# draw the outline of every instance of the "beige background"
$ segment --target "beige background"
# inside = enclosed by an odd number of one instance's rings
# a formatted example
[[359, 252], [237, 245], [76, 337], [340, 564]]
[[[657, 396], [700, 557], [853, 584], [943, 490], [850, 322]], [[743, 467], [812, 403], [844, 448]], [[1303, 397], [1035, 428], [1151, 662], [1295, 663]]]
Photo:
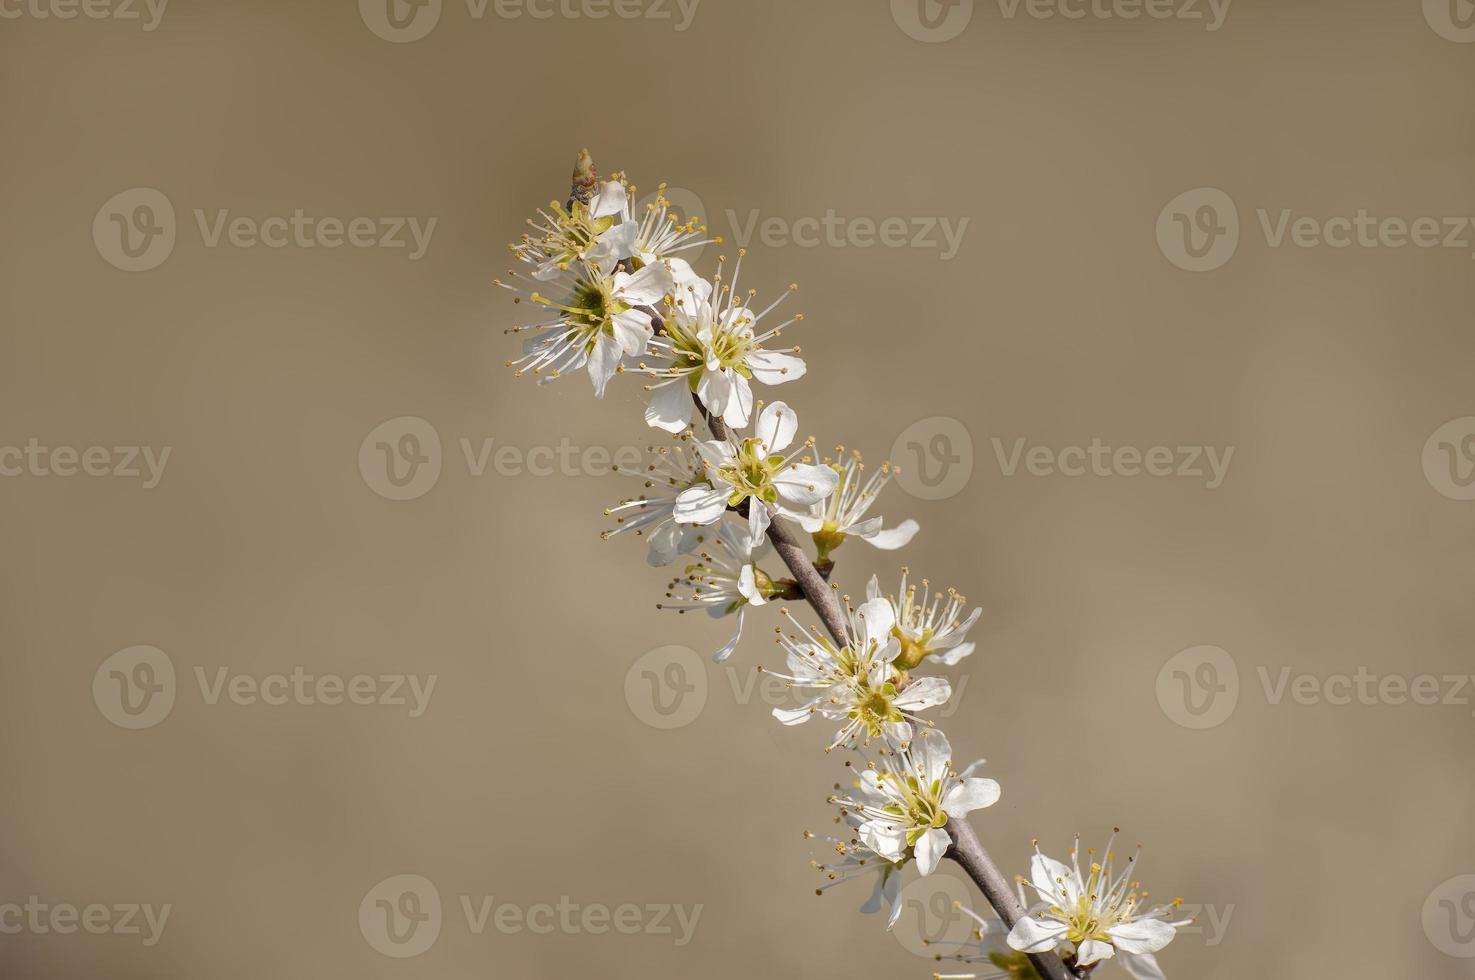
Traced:
[[[648, 441], [632, 383], [596, 404], [582, 377], [541, 391], [503, 369], [517, 312], [491, 284], [526, 214], [565, 187], [579, 145], [650, 189], [662, 178], [700, 195], [717, 230], [733, 235], [727, 215], [969, 218], [959, 254], [944, 262], [937, 248], [750, 246], [749, 275], [767, 293], [798, 280], [811, 377], [783, 393], [808, 431], [883, 458], [902, 429], [930, 416], [958, 419], [973, 438], [973, 477], [950, 499], [922, 502], [893, 486], [881, 511], [924, 524], [903, 557], [846, 545], [837, 576], [850, 592], [905, 563], [985, 605], [960, 710], [944, 723], [962, 759], [986, 754], [1005, 799], [973, 822], [1008, 871], [1023, 870], [1032, 836], [1061, 851], [1074, 830], [1098, 839], [1115, 822], [1149, 846], [1143, 876], [1155, 893], [1232, 910], [1221, 944], [1184, 935], [1161, 958], [1172, 977], [1472, 977], [1475, 962], [1438, 953], [1420, 918], [1433, 887], [1474, 870], [1471, 706], [1270, 704], [1256, 673], [1469, 673], [1475, 505], [1438, 494], [1419, 463], [1426, 439], [1447, 420], [1474, 415], [1471, 245], [1455, 249], [1270, 247], [1255, 214], [1475, 215], [1472, 46], [1439, 37], [1415, 0], [1238, 0], [1218, 32], [1188, 21], [1009, 17], [980, 0], [962, 34], [941, 44], [908, 37], [883, 1], [702, 2], [684, 33], [668, 21], [474, 17], [456, 0], [423, 40], [394, 44], [372, 34], [353, 4], [174, 0], [160, 22], [23, 17], [0, 21], [4, 346], [0, 444], [173, 447], [163, 480], [22, 475], [2, 479], [0, 901], [173, 904], [161, 943], [114, 935], [0, 935], [0, 973], [33, 978], [925, 977], [934, 969], [856, 913], [864, 885], [816, 897], [803, 828], [820, 829], [839, 762], [818, 752], [822, 732], [781, 730], [715, 666], [701, 716], [675, 732], [650, 728], [625, 699], [625, 673], [644, 652], [670, 643], [715, 650], [727, 627], [655, 612], [665, 573], [646, 568], [635, 541], [600, 542], [601, 508], [629, 491], [619, 478], [471, 475], [458, 443], [619, 448]], [[461, 894], [514, 903], [702, 903], [696, 937], [470, 934], [457, 906]], [[1226, 481], [1003, 475], [990, 440], [1038, 445], [1236, 446]], [[192, 213], [268, 216], [437, 217], [429, 250], [206, 247]], [[205, 703], [193, 675], [231, 673], [438, 674], [430, 708]], [[359, 935], [358, 903], [379, 880], [406, 872], [434, 880], [448, 909], [439, 942], [416, 960], [381, 957]], [[1243, 234], [1229, 264], [1201, 275], [1176, 269], [1157, 248], [1153, 226], [1170, 198], [1196, 187], [1220, 187], [1236, 201]], [[88, 691], [104, 658], [136, 643], [162, 648], [180, 676], [174, 711], [158, 726], [130, 732], [108, 722]], [[103, 202], [136, 186], [159, 189], [178, 213], [175, 251], [154, 270], [126, 274], [104, 261], [89, 231]], [[384, 500], [359, 475], [359, 443], [386, 418], [426, 418], [445, 446], [439, 482], [415, 501]], [[1177, 726], [1158, 704], [1158, 671], [1180, 649], [1222, 646], [1240, 670], [1238, 709], [1210, 731]], [[734, 665], [775, 662], [758, 618]]]

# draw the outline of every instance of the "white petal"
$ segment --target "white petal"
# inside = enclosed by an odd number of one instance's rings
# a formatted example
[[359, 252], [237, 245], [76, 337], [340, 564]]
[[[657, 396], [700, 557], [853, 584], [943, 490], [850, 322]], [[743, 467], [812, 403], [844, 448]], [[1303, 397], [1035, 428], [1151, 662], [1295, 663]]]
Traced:
[[1054, 950], [1064, 939], [1068, 931], [1067, 925], [1052, 919], [1039, 919], [1032, 913], [1018, 920], [1006, 939], [1010, 947], [1018, 951], [1028, 953], [1040, 953]]
[[775, 475], [772, 480], [774, 487], [786, 501], [805, 507], [818, 503], [831, 495], [838, 484], [839, 476], [833, 468], [823, 465], [796, 463]]
[[906, 834], [902, 830], [882, 825], [877, 822], [868, 822], [859, 829], [858, 835], [866, 845], [878, 854], [892, 861], [899, 861], [906, 852]]
[[670, 292], [673, 284], [670, 272], [662, 264], [652, 264], [644, 267], [633, 275], [617, 274], [615, 292], [619, 299], [632, 306], [649, 306], [657, 303]]
[[631, 309], [615, 315], [611, 320], [615, 338], [624, 354], [634, 356], [645, 354], [647, 342], [653, 334], [650, 314], [637, 310]]
[[592, 355], [589, 360], [589, 373], [597, 397], [602, 398], [609, 380], [613, 377], [623, 357], [623, 353], [617, 341], [606, 333], [601, 332], [596, 339]]
[[1112, 944], [1093, 939], [1087, 939], [1077, 945], [1077, 964], [1082, 967], [1113, 957], [1115, 952]]
[[1166, 922], [1156, 919], [1143, 919], [1110, 927], [1106, 930], [1115, 945], [1124, 951], [1138, 954], [1155, 952], [1165, 947], [1176, 936], [1176, 929]]
[[748, 564], [743, 566], [739, 574], [738, 587], [740, 594], [744, 596], [752, 606], [762, 605], [767, 601], [763, 595], [757, 584], [754, 565]]
[[677, 497], [673, 513], [674, 520], [682, 524], [708, 525], [718, 520], [726, 510], [727, 502], [727, 491], [720, 489], [713, 489], [707, 484], [700, 484], [684, 491]]
[[766, 446], [771, 454], [780, 452], [792, 442], [798, 430], [797, 415], [782, 401], [775, 401], [765, 406], [760, 416], [754, 433]]
[[656, 388], [652, 392], [650, 402], [645, 413], [645, 419], [648, 425], [674, 433], [680, 433], [689, 426], [693, 406], [690, 397], [690, 390], [684, 379], [679, 379]]
[[604, 232], [587, 252], [587, 260], [606, 273], [614, 268], [618, 263], [634, 254], [639, 227], [633, 223], [625, 223], [612, 227]]
[[884, 644], [889, 637], [895, 622], [895, 612], [889, 601], [881, 598], [872, 598], [861, 604], [856, 611], [856, 618], [860, 625], [859, 629], [862, 635], [856, 638], [858, 643], [864, 647], [871, 643]]
[[857, 532], [860, 536], [874, 547], [884, 550], [895, 550], [908, 544], [919, 529], [919, 525], [915, 520], [907, 519], [893, 529], [878, 529], [871, 533]]
[[873, 574], [867, 585], [867, 599], [874, 599], [882, 596], [879, 585], [878, 577]]
[[618, 213], [622, 213], [627, 202], [628, 196], [625, 188], [619, 181], [609, 181], [604, 183], [589, 203], [590, 215], [595, 218], [605, 217]]
[[1070, 903], [1066, 901], [1068, 890], [1066, 883], [1072, 881], [1074, 873], [1072, 869], [1062, 863], [1037, 852], [1031, 859], [1031, 881], [1038, 893], [1046, 900], [1062, 906]]
[[668, 565], [678, 556], [686, 551], [692, 541], [693, 533], [691, 528], [674, 523], [667, 523], [650, 534], [647, 560], [650, 565], [657, 567]]
[[975, 644], [971, 642], [966, 642], [947, 650], [937, 657], [944, 665], [954, 666], [973, 652], [975, 648]]
[[749, 498], [749, 533], [755, 539], [764, 536], [771, 522], [767, 507], [755, 499]]
[[945, 830], [934, 828], [922, 834], [915, 844], [914, 851], [919, 872], [923, 875], [929, 875], [934, 871], [950, 844], [950, 838]]
[[1166, 980], [1165, 975], [1152, 954], [1133, 954], [1121, 949], [1117, 962], [1136, 980]]
[[764, 385], [776, 385], [802, 378], [806, 372], [805, 362], [799, 357], [783, 353], [768, 351], [755, 351], [746, 357], [745, 362], [755, 379]]
[[[754, 404], [754, 398], [751, 387], [746, 379], [735, 372], [731, 372], [730, 393], [725, 410], [721, 413], [724, 423], [730, 428], [741, 429], [747, 426]], [[726, 369], [723, 373], [728, 373], [732, 369]]]
[[813, 713], [812, 709], [818, 701], [811, 701], [805, 705], [797, 708], [788, 709], [776, 707], [772, 709], [773, 716], [786, 726], [793, 726], [807, 722]]
[[982, 778], [968, 778], [962, 780], [947, 792], [942, 802], [944, 809], [950, 817], [962, 818], [972, 811], [989, 807], [998, 801], [1001, 795], [1000, 785], [994, 779]]
[[895, 705], [905, 711], [915, 711], [946, 703], [951, 696], [951, 688], [949, 682], [943, 677], [929, 676], [916, 679], [905, 688], [895, 700]]
[[714, 656], [714, 661], [721, 663], [730, 657], [735, 650], [741, 638], [746, 607], [740, 607], [737, 611], [735, 630], [734, 634], [728, 643], [723, 646]]

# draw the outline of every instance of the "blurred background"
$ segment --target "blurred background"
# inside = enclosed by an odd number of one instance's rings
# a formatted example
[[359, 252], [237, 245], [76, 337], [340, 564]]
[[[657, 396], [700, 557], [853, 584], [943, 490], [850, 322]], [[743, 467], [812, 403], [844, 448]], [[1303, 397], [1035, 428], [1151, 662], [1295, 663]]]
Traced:
[[631, 378], [596, 403], [583, 376], [541, 389], [505, 369], [524, 311], [491, 284], [535, 207], [565, 196], [576, 150], [703, 215], [722, 238], [696, 264], [747, 246], [744, 276], [767, 297], [795, 281], [808, 378], [781, 391], [808, 434], [904, 465], [876, 512], [923, 525], [905, 552], [843, 546], [835, 580], [857, 597], [872, 573], [893, 588], [903, 564], [985, 609], [940, 720], [962, 762], [982, 755], [1005, 795], [972, 823], [1007, 873], [1026, 871], [1032, 837], [1056, 853], [1119, 827], [1147, 849], [1140, 875], [1156, 899], [1181, 895], [1202, 919], [1159, 957], [1169, 977], [1475, 977], [1474, 689], [1475, 335], [1469, 328], [1475, 248], [1475, 26], [1469, 4], [1436, 2], [769, 0], [347, 0], [310, 4], [244, 0], [0, 0], [1, 211], [0, 524], [0, 974], [30, 978], [572, 977], [929, 976], [962, 938], [948, 902], [974, 893], [954, 868], [912, 890], [896, 931], [858, 913], [867, 883], [815, 894], [830, 787], [845, 772], [817, 729], [780, 728], [756, 666], [778, 664], [765, 609], [727, 666], [710, 663], [732, 624], [656, 611], [669, 571], [646, 567], [642, 542], [600, 539], [603, 509], [636, 489], [607, 465], [652, 440]]

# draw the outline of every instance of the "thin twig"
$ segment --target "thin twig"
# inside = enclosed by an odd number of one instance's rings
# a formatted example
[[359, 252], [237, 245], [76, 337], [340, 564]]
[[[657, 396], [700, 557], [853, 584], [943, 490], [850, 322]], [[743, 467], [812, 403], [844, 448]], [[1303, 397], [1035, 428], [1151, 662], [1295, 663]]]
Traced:
[[[767, 535], [775, 550], [789, 569], [800, 589], [835, 641], [843, 646], [848, 642], [846, 613], [828, 580], [834, 562], [827, 563], [823, 574], [809, 558], [791, 532], [778, 520], [768, 526]], [[1011, 928], [1025, 913], [1005, 876], [983, 848], [971, 826], [964, 819], [953, 819], [945, 825], [953, 844], [946, 854], [963, 868], [1004, 922]], [[1043, 980], [1077, 980], [1081, 975], [1070, 969], [1060, 957], [1052, 953], [1028, 956]], [[583, 151], [575, 171], [571, 201], [578, 199], [588, 202], [595, 180], [595, 171], [588, 153]], [[725, 441], [728, 435], [727, 428], [720, 418], [712, 416], [693, 393], [693, 400], [714, 439]], [[650, 310], [659, 327], [659, 317]]]

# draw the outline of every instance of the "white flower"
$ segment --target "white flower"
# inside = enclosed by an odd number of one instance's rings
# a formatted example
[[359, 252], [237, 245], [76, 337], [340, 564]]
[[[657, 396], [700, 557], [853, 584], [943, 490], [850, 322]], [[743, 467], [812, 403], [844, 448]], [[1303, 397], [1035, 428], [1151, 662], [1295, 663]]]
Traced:
[[[921, 664], [924, 658], [932, 656], [949, 666], [955, 665], [974, 651], [975, 643], [965, 641], [967, 633], [981, 615], [981, 608], [975, 608], [964, 619], [963, 610], [966, 606], [966, 598], [952, 589], [933, 594], [927, 579], [922, 579], [922, 591], [919, 598], [916, 585], [908, 585], [909, 570], [904, 568], [898, 595], [886, 597], [894, 609], [896, 625], [895, 630], [903, 648], [897, 662], [906, 669], [912, 669]], [[873, 576], [867, 586], [867, 598], [874, 599], [882, 595], [877, 577]]]
[[632, 470], [615, 467], [616, 473], [643, 478], [646, 494], [624, 500], [614, 507], [606, 509], [605, 515], [616, 517], [617, 526], [601, 535], [607, 540], [621, 533], [633, 531], [637, 536], [645, 536], [649, 543], [647, 559], [651, 566], [668, 566], [678, 555], [690, 553], [703, 536], [701, 528], [675, 523], [674, 513], [677, 497], [682, 491], [704, 482], [705, 469], [699, 457], [688, 444], [678, 443], [672, 446], [647, 447], [648, 461], [644, 470]]
[[957, 961], [966, 964], [988, 964], [987, 971], [981, 975], [976, 973], [934, 973], [934, 980], [978, 980], [982, 977], [991, 980], [1007, 978], [1029, 978], [1035, 980], [1038, 976], [1025, 955], [1010, 948], [1006, 940], [1008, 930], [1000, 919], [992, 917], [985, 918], [960, 903], [954, 903], [954, 907], [976, 923], [971, 935], [972, 945], [948, 956], [938, 958]]
[[772, 714], [784, 725], [804, 724], [814, 713], [842, 725], [827, 750], [880, 738], [902, 747], [911, 740], [918, 711], [945, 703], [951, 695], [950, 683], [939, 677], [908, 678], [897, 672], [893, 664], [901, 648], [893, 633], [894, 621], [892, 609], [885, 600], [876, 599], [850, 611], [849, 644], [839, 649], [828, 639], [804, 628], [789, 616], [800, 635], [779, 634], [779, 643], [785, 648], [789, 674], [776, 674], [808, 700], [797, 708], [774, 708]]
[[653, 332], [654, 306], [673, 289], [672, 272], [663, 264], [650, 264], [631, 274], [622, 269], [610, 271], [590, 263], [580, 263], [578, 270], [558, 269], [552, 282], [565, 294], [561, 301], [536, 290], [528, 296], [533, 303], [558, 315], [538, 323], [513, 327], [512, 333], [530, 332], [522, 358], [506, 362], [519, 377], [530, 370], [545, 383], [587, 365], [597, 398], [602, 397], [609, 379], [620, 369], [623, 358], [642, 355]]
[[858, 451], [845, 456], [843, 446], [836, 449], [837, 461], [824, 460], [825, 464], [835, 469], [839, 477], [838, 487], [830, 497], [812, 506], [809, 513], [798, 523], [813, 536], [822, 561], [849, 536], [856, 536], [882, 550], [894, 550], [907, 545], [919, 528], [918, 522], [908, 519], [892, 529], [883, 529], [882, 517], [866, 519], [865, 515], [881, 491], [897, 471], [888, 461], [868, 478], [864, 477], [864, 464]]
[[636, 189], [626, 186], [622, 180], [612, 180], [604, 184], [591, 202], [591, 211], [597, 216], [617, 216], [619, 222], [601, 231], [587, 253], [591, 261], [608, 268], [628, 259], [637, 259], [644, 264], [669, 263], [678, 287], [697, 278], [690, 265], [676, 254], [708, 244], [710, 240], [703, 237], [707, 229], [695, 215], [678, 222], [664, 194], [667, 184], [659, 185], [656, 198], [637, 219], [632, 213], [631, 193]]
[[767, 551], [767, 543], [763, 538], [753, 539], [743, 524], [724, 521], [717, 530], [717, 547], [699, 554], [701, 561], [686, 568], [684, 577], [673, 580], [666, 595], [675, 602], [657, 604], [658, 608], [675, 610], [681, 613], [694, 609], [705, 609], [714, 619], [736, 613], [735, 633], [730, 640], [713, 658], [720, 663], [732, 654], [741, 638], [746, 607], [766, 604], [768, 590], [774, 587], [772, 581], [755, 563]]
[[981, 760], [959, 774], [952, 771], [951, 748], [945, 736], [938, 730], [921, 731], [907, 748], [883, 755], [881, 765], [872, 764], [862, 772], [853, 796], [830, 798], [846, 813], [858, 817], [860, 838], [874, 851], [891, 861], [903, 861], [909, 855], [915, 858], [920, 874], [932, 874], [951, 843], [945, 828], [949, 819], [962, 819], [971, 811], [990, 806], [1000, 798], [1000, 787], [995, 780], [970, 776]]
[[[1041, 899], [1013, 927], [1007, 940], [1012, 948], [1027, 953], [1050, 952], [1066, 942], [1073, 944], [1076, 966], [1085, 967], [1118, 955], [1122, 965], [1139, 978], [1161, 977], [1152, 954], [1165, 947], [1190, 920], [1166, 921], [1182, 903], [1142, 908], [1146, 894], [1133, 878], [1142, 849], [1128, 859], [1119, 876], [1113, 870], [1112, 838], [1107, 846], [1103, 864], [1095, 859], [1095, 850], [1088, 851], [1089, 867], [1081, 871], [1079, 837], [1070, 853], [1071, 865], [1048, 858], [1036, 848], [1028, 884]], [[1021, 904], [1028, 905], [1023, 878], [1019, 884]]]
[[747, 501], [750, 530], [755, 539], [765, 532], [774, 513], [797, 518], [799, 508], [806, 508], [832, 493], [838, 478], [831, 468], [812, 464], [804, 454], [813, 442], [808, 439], [786, 457], [780, 453], [791, 445], [797, 432], [797, 418], [784, 402], [773, 402], [762, 410], [753, 436], [736, 441], [731, 433], [722, 441], [698, 441], [698, 447], [708, 470], [708, 482], [679, 494], [674, 514], [677, 523], [703, 525], [715, 523], [728, 508], [737, 508]]
[[720, 417], [730, 428], [744, 428], [748, 423], [755, 403], [750, 379], [766, 385], [777, 385], [803, 377], [806, 369], [797, 347], [770, 351], [763, 345], [803, 316], [797, 316], [770, 328], [758, 329], [761, 322], [785, 299], [787, 292], [760, 313], [748, 308], [755, 294], [751, 292], [740, 301], [736, 281], [741, 267], [741, 253], [731, 286], [723, 284], [720, 268], [713, 285], [703, 280], [678, 281], [664, 331], [650, 342], [650, 352], [664, 363], [640, 366], [657, 381], [648, 387], [652, 394], [646, 417], [648, 425], [678, 433], [690, 425], [693, 392], [710, 414]]
[[[872, 850], [854, 834], [844, 839], [827, 836], [817, 836], [807, 831], [804, 835], [806, 839], [815, 839], [827, 842], [839, 856], [838, 860], [826, 864], [811, 860], [811, 866], [826, 876], [827, 883], [816, 888], [816, 894], [821, 895], [829, 889], [843, 883], [874, 876], [871, 894], [861, 908], [862, 913], [871, 914], [885, 909], [889, 910], [886, 928], [891, 930], [904, 907], [898, 901], [902, 887], [902, 862], [890, 861]], [[858, 824], [853, 815], [845, 822], [853, 832]]]

